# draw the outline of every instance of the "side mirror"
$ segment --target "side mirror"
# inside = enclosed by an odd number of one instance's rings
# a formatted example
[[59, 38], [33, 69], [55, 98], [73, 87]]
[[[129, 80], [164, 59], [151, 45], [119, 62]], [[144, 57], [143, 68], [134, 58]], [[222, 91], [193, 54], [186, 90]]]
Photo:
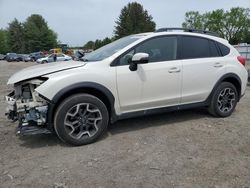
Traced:
[[145, 53], [136, 53], [134, 56], [133, 54], [132, 61], [133, 62], [137, 64], [143, 64], [148, 63], [149, 58], [149, 54]]
[[149, 54], [145, 53], [135, 53], [137, 54], [133, 55], [132, 60], [130, 64], [129, 69], [132, 71], [136, 71], [138, 66], [136, 65], [140, 64], [144, 64], [148, 63], [149, 59]]

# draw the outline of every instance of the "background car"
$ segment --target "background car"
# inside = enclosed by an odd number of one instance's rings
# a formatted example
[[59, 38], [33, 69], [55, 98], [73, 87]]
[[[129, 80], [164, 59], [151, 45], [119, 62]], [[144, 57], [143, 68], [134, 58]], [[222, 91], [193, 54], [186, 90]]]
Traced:
[[26, 54], [17, 54], [17, 59], [16, 60], [17, 62], [22, 61], [23, 61], [23, 56]]
[[5, 60], [6, 56], [7, 55], [0, 54], [0, 60]]
[[30, 57], [32, 61], [36, 61], [41, 58], [45, 57], [45, 55], [41, 52], [33, 52], [35, 53], [31, 53], [30, 56]]
[[15, 53], [7, 53], [6, 56], [6, 60], [9, 62], [15, 61], [19, 61], [19, 56]]
[[46, 57], [42, 58], [41, 58], [37, 60], [37, 63], [45, 63], [54, 62], [54, 56], [56, 55], [56, 60], [57, 62], [62, 61], [67, 61], [72, 60], [72, 56], [71, 58], [70, 56], [63, 54], [52, 54]]
[[82, 56], [83, 58], [85, 54], [86, 53], [82, 51], [84, 50], [79, 50], [75, 51], [73, 55], [73, 59], [77, 61], [81, 60]]
[[30, 55], [26, 54], [23, 54], [22, 57], [22, 61], [26, 62], [31, 61], [31, 59]]

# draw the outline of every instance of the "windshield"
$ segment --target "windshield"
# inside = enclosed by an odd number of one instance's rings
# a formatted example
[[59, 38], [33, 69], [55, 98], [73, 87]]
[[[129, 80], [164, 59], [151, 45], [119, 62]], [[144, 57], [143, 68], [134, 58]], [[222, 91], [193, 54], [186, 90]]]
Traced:
[[86, 55], [81, 59], [84, 61], [100, 61], [111, 56], [120, 50], [132, 43], [141, 38], [140, 36], [128, 36], [123, 38], [122, 38], [113, 42], [98, 49]]

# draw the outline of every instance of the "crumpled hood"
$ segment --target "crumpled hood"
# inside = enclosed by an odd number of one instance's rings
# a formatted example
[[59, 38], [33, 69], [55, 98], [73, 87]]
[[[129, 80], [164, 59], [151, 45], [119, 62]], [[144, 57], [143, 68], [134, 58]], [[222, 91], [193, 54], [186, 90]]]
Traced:
[[83, 62], [75, 61], [66, 61], [64, 62], [60, 62], [44, 64], [32, 66], [19, 71], [10, 77], [7, 83], [8, 84], [12, 84], [25, 80], [41, 76], [55, 72], [74, 68], [83, 66], [87, 63]]

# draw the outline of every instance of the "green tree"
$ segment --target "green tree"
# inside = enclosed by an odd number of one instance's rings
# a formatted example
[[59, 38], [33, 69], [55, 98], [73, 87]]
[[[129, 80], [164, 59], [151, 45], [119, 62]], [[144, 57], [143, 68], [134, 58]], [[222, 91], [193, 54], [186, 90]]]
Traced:
[[91, 41], [88, 41], [83, 47], [83, 49], [94, 49], [95, 42]]
[[8, 33], [8, 44], [10, 48], [11, 51], [18, 53], [24, 53], [25, 51], [25, 45], [24, 32], [22, 23], [20, 22], [16, 19], [14, 19], [10, 24], [9, 22]]
[[0, 42], [1, 40], [0, 45], [0, 52], [1, 54], [5, 54], [10, 51], [9, 47], [9, 43], [8, 38], [9, 40], [8, 35], [8, 31], [3, 29], [0, 29]]
[[98, 39], [97, 38], [94, 44], [94, 50], [98, 49], [98, 48], [102, 47], [102, 41]]
[[106, 45], [112, 42], [112, 39], [111, 39], [107, 37], [106, 38], [102, 40], [102, 46]]
[[57, 46], [57, 36], [55, 32], [49, 28], [47, 23], [41, 15], [38, 15], [34, 14], [27, 18], [27, 19], [25, 23], [24, 24], [24, 34], [26, 42], [26, 51], [31, 52], [44, 50], [48, 50]]
[[208, 13], [204, 14], [204, 18], [205, 17], [207, 18], [205, 24], [204, 22], [205, 27], [202, 29], [207, 29], [211, 31], [217, 32], [220, 36], [224, 38], [226, 37], [224, 31], [224, 26], [225, 14], [223, 9], [219, 9]]
[[250, 29], [248, 30], [246, 30], [243, 35], [243, 42], [250, 44]]
[[237, 8], [232, 8], [228, 11], [224, 11], [223, 9], [214, 10], [214, 11], [203, 14], [201, 14], [198, 12], [190, 11], [192, 12], [187, 12], [186, 15], [185, 21], [182, 25], [183, 27], [188, 28], [208, 29], [208, 30], [216, 32], [222, 37], [227, 39], [232, 44], [236, 44], [242, 42], [247, 42], [249, 36], [250, 28], [250, 9], [246, 8], [245, 8], [235, 7]]
[[205, 27], [204, 23], [203, 19], [204, 21], [204, 16], [202, 15], [197, 11], [190, 11], [185, 14], [185, 22], [181, 25], [185, 28], [189, 28], [204, 29]]
[[104, 40], [96, 39], [94, 43], [94, 41], [89, 41], [82, 47], [85, 49], [93, 49], [95, 50], [107, 44], [111, 43], [111, 42], [115, 39], [111, 38], [105, 37], [107, 38], [102, 39]]
[[120, 15], [117, 21], [115, 22], [116, 24], [114, 32], [116, 38], [119, 38], [132, 34], [144, 32], [150, 32], [155, 30], [156, 25], [151, 15], [149, 15], [147, 10], [144, 10], [142, 5], [136, 2], [131, 2], [133, 3], [128, 3], [128, 5], [122, 8]]

